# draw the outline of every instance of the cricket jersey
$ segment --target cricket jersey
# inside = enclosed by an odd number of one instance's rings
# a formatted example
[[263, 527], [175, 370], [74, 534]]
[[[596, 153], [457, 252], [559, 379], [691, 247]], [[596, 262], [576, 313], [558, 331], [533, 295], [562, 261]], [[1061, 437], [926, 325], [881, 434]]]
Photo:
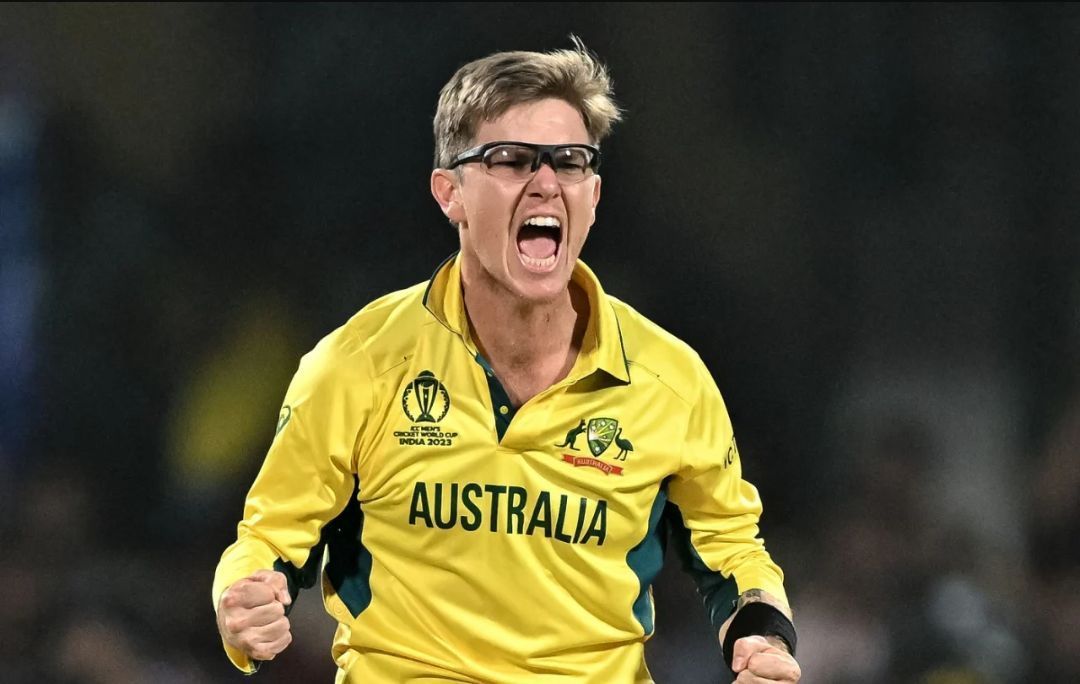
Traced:
[[[442, 264], [429, 282], [377, 299], [302, 358], [285, 398], [273, 443], [246, 500], [237, 540], [222, 555], [213, 585], [213, 602], [232, 583], [266, 567], [285, 572], [293, 593], [320, 580], [326, 610], [339, 622], [333, 647], [340, 682], [375, 684], [406, 682], [508, 683], [562, 681], [609, 683], [652, 682], [644, 658], [644, 643], [655, 631], [651, 585], [661, 567], [666, 543], [677, 545], [704, 598], [706, 613], [716, 628], [731, 614], [737, 594], [758, 587], [786, 602], [781, 573], [757, 535], [761, 504], [756, 488], [742, 479], [740, 458], [724, 401], [704, 363], [692, 349], [604, 291], [593, 273], [579, 261], [571, 278], [588, 296], [589, 318], [579, 355], [566, 378], [515, 408], [469, 333], [458, 256]], [[226, 646], [231, 661], [245, 672], [256, 668], [246, 655]]]

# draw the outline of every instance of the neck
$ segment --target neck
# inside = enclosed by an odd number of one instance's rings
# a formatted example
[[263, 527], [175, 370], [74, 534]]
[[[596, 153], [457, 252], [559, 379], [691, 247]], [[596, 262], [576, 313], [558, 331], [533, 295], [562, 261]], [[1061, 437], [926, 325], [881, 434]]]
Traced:
[[473, 340], [517, 405], [566, 377], [572, 368], [580, 349], [588, 319], [588, 301], [585, 292], [571, 281], [564, 291], [551, 300], [540, 302], [524, 300], [508, 291], [480, 269], [469, 269], [463, 264], [462, 275], [463, 297]]

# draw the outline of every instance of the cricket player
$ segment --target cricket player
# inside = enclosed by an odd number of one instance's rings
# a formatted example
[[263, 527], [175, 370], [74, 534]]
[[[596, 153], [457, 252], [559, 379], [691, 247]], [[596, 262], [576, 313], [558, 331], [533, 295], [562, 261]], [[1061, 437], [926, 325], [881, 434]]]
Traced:
[[460, 251], [438, 267], [429, 281], [373, 301], [304, 356], [287, 391], [272, 445], [247, 498], [236, 541], [219, 560], [212, 593], [226, 654], [245, 673], [282, 652], [292, 641], [287, 613], [299, 590], [320, 580], [326, 610], [339, 622], [333, 646], [339, 681], [372, 684], [407, 682], [591, 682], [599, 684], [651, 682], [643, 646], [655, 629], [651, 586], [671, 542], [697, 581], [726, 660], [741, 682], [797, 682], [801, 672], [793, 656], [796, 638], [780, 572], [757, 535], [761, 504], [756, 488], [742, 479], [740, 459], [726, 407], [705, 365], [692, 349], [604, 291], [595, 275], [579, 258], [601, 200], [600, 144], [619, 117], [606, 69], [575, 39], [575, 50], [498, 53], [463, 66], [442, 90], [434, 121], [436, 152], [430, 192], [460, 236]]

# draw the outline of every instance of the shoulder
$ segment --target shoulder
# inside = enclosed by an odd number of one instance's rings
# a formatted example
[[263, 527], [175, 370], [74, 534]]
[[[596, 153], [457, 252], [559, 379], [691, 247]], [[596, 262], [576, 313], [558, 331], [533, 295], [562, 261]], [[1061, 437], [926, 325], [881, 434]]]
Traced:
[[646, 317], [629, 305], [614, 297], [608, 296], [618, 321], [624, 351], [634, 382], [642, 374], [654, 378], [685, 402], [692, 405], [698, 395], [703, 381], [709, 376], [709, 372], [698, 353], [685, 342]]
[[366, 305], [341, 326], [324, 337], [301, 359], [301, 370], [307, 368], [316, 374], [352, 369], [374, 377], [389, 363], [398, 363], [413, 347], [424, 325], [438, 323], [423, 306], [423, 296], [427, 282], [382, 296]]

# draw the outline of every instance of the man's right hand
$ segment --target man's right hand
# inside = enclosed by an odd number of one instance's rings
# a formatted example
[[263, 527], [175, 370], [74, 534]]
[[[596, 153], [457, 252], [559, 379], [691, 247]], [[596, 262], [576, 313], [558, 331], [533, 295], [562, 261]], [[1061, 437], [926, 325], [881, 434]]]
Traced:
[[248, 577], [237, 581], [228, 587], [220, 597], [217, 614], [217, 624], [223, 640], [231, 646], [245, 653], [252, 659], [262, 661], [271, 660], [292, 642], [289, 620], [285, 615], [285, 607], [291, 603], [286, 577], [282, 573], [270, 570], [261, 570]]

